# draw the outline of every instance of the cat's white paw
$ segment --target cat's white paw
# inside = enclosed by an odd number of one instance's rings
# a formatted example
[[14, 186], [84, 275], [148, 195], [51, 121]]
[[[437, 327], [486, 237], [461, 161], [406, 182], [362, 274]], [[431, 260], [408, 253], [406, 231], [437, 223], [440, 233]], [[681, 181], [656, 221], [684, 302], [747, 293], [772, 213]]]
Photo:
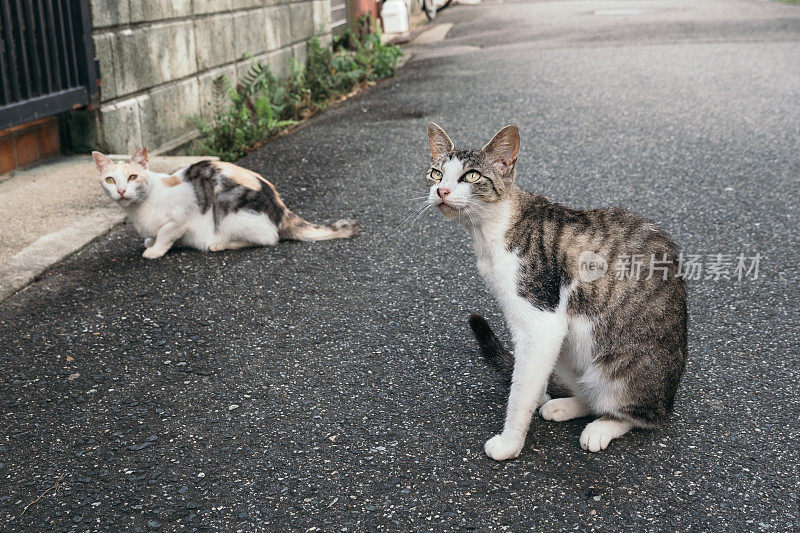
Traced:
[[143, 252], [142, 257], [149, 259], [154, 259], [162, 257], [166, 252], [166, 250], [161, 250], [155, 247], [149, 247]]
[[627, 432], [631, 428], [631, 424], [618, 420], [601, 418], [588, 424], [584, 429], [580, 437], [580, 444], [583, 449], [592, 452], [597, 452], [606, 449], [612, 440], [619, 437]]
[[581, 417], [586, 415], [587, 411], [579, 401], [572, 396], [567, 398], [559, 398], [551, 400], [546, 403], [540, 408], [539, 412], [543, 419], [559, 422]]
[[216, 242], [209, 247], [210, 252], [216, 252], [223, 251], [227, 249], [227, 243], [225, 242]]
[[495, 460], [500, 461], [516, 458], [521, 452], [524, 445], [524, 440], [521, 442], [511, 439], [500, 434], [494, 436], [485, 443], [484, 449], [487, 456]]
[[602, 427], [593, 427], [594, 423], [590, 423], [583, 431], [580, 437], [580, 444], [583, 449], [592, 452], [598, 452], [607, 448], [607, 447], [613, 438], [612, 434]]
[[155, 239], [151, 237], [147, 237], [146, 239], [145, 237], [144, 244], [145, 248], [149, 248], [152, 247], [155, 242]]

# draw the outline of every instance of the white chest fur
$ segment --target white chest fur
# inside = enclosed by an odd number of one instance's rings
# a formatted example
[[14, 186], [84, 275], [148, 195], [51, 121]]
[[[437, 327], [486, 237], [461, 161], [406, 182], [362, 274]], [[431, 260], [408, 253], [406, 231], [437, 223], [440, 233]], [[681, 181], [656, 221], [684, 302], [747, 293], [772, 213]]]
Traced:
[[194, 209], [194, 194], [190, 184], [181, 184], [174, 187], [166, 187], [155, 185], [146, 200], [134, 206], [128, 207], [126, 211], [138, 233], [143, 237], [155, 237], [158, 231], [165, 223], [179, 216], [184, 217]]
[[519, 296], [517, 287], [519, 278], [520, 260], [517, 254], [507, 249], [505, 237], [509, 222], [509, 213], [502, 213], [491, 221], [473, 229], [474, 244], [479, 272], [502, 308], [513, 337], [518, 342], [526, 330], [541, 314], [541, 310], [535, 308], [530, 302]]
[[507, 250], [505, 242], [505, 234], [508, 222], [506, 216], [505, 219], [478, 227], [473, 229], [473, 235], [478, 267], [483, 278], [489, 288], [504, 308], [517, 297], [516, 287], [520, 263], [517, 255]]
[[569, 287], [562, 288], [560, 301], [556, 310], [548, 311], [536, 307], [518, 294], [518, 283], [520, 272], [520, 259], [518, 255], [507, 248], [505, 236], [509, 226], [510, 210], [503, 210], [490, 221], [472, 229], [479, 272], [502, 308], [515, 342], [523, 340], [546, 323], [557, 322], [559, 330], [566, 329], [566, 306], [569, 295]]

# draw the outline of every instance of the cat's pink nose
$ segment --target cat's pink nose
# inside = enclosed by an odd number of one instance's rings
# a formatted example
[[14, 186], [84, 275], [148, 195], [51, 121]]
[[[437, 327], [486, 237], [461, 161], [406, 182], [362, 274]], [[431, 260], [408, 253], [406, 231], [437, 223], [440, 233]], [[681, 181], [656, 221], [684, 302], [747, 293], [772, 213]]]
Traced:
[[125, 190], [119, 190], [118, 188], [118, 193], [120, 196], [124, 196], [125, 192], [127, 191]]
[[451, 190], [447, 188], [439, 187], [437, 191], [438, 196], [443, 199], [449, 194], [450, 194]]

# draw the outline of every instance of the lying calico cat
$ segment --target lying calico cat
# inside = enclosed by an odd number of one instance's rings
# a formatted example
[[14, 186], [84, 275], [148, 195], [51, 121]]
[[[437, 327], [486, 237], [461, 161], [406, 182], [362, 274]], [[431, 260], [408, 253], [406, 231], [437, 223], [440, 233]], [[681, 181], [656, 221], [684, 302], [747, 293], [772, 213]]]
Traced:
[[218, 251], [243, 247], [273, 245], [280, 239], [311, 241], [339, 238], [350, 238], [359, 235], [359, 225], [353, 220], [340, 220], [329, 226], [312, 224], [298, 217], [286, 207], [272, 184], [258, 174], [230, 163], [211, 161], [202, 161], [179, 170], [171, 175], [152, 172], [149, 168], [146, 149], [140, 148], [129, 162], [116, 164], [100, 152], [92, 152], [105, 192], [123, 208], [141, 236], [145, 238], [143, 257], [152, 259], [163, 256], [175, 242], [204, 251]]
[[[431, 122], [428, 129], [432, 165], [427, 174], [430, 201], [448, 218], [458, 217], [472, 234], [480, 273], [500, 303], [515, 344], [514, 354], [509, 354], [480, 315], [471, 315], [470, 324], [486, 359], [495, 366], [513, 371], [504, 429], [485, 443], [485, 453], [497, 461], [519, 456], [533, 414], [540, 405], [540, 415], [547, 420], [560, 421], [591, 415], [598, 417], [584, 428], [579, 440], [582, 448], [596, 453], [634, 427], [653, 428], [663, 421], [670, 411], [687, 356], [687, 319], [685, 286], [678, 274], [677, 253], [669, 237], [652, 223], [621, 209], [573, 210], [517, 188], [514, 182], [520, 137], [516, 126], [505, 126], [481, 150], [457, 150], [442, 128]], [[617, 267], [604, 271], [599, 267], [633, 255], [659, 261], [658, 274], [648, 277], [648, 269], [637, 279], [617, 275]], [[554, 370], [554, 380], [569, 391], [570, 396], [551, 400], [546, 391], [549, 377]], [[587, 257], [598, 265], [598, 270], [585, 270]]]

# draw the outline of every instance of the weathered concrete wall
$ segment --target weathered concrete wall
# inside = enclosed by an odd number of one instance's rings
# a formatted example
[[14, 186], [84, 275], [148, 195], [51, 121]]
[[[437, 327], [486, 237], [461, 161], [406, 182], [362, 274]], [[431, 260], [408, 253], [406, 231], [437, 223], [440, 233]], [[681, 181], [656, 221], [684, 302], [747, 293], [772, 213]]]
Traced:
[[[287, 74], [291, 57], [304, 65], [307, 39], [315, 34], [324, 41], [330, 38], [330, 0], [91, 0], [93, 35], [102, 83], [100, 111], [72, 122], [89, 141], [110, 153], [131, 153], [141, 144], [154, 153], [179, 152], [196, 137], [196, 133], [188, 117], [195, 114], [208, 115], [211, 111], [211, 81], [223, 73], [234, 79], [255, 60], [271, 65], [277, 75]], [[254, 57], [245, 59], [245, 53]]]

